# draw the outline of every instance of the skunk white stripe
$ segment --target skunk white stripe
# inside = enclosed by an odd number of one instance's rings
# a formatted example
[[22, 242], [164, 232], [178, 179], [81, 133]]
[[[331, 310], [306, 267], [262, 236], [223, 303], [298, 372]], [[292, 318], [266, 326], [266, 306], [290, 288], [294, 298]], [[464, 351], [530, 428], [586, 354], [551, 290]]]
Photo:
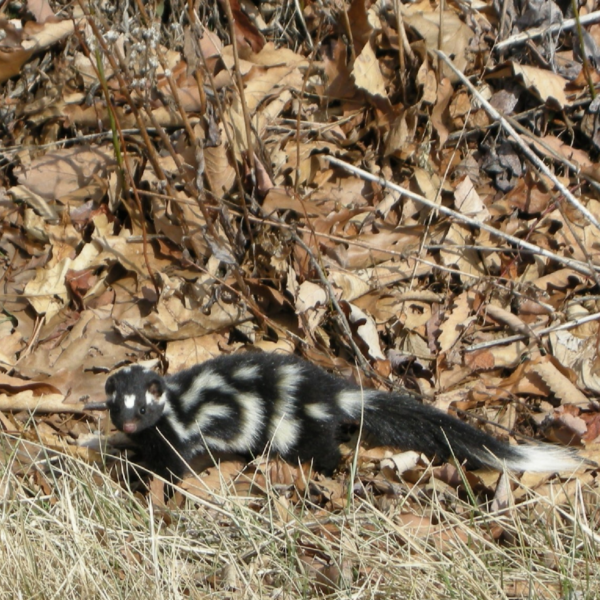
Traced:
[[171, 409], [169, 404], [167, 403], [164, 410], [163, 414], [177, 435], [179, 439], [183, 442], [187, 441], [192, 436], [194, 432], [186, 428], [184, 424], [180, 421], [176, 415]]
[[124, 404], [125, 408], [129, 409], [133, 409], [135, 405], [136, 400], [136, 396], [133, 394], [125, 394], [123, 397]]
[[[225, 418], [231, 416], [231, 409], [229, 406], [212, 402], [207, 402], [200, 409], [194, 421], [186, 426], [177, 416], [168, 403], [166, 405], [163, 413], [181, 440], [185, 441], [196, 435], [201, 434], [203, 428], [206, 428], [214, 419]], [[229, 443], [224, 439], [225, 444]]]
[[231, 415], [231, 407], [224, 404], [219, 404], [212, 402], [207, 402], [200, 408], [194, 421], [191, 426], [200, 430], [207, 427], [214, 419], [230, 417]]
[[298, 420], [294, 418], [296, 401], [295, 395], [302, 378], [302, 368], [298, 365], [282, 365], [278, 370], [278, 380], [277, 385], [278, 395], [269, 427], [269, 435], [273, 448], [276, 452], [285, 453], [294, 447], [300, 434], [301, 424]]
[[351, 417], [356, 417], [360, 415], [362, 407], [369, 405], [369, 399], [378, 394], [377, 390], [365, 389], [359, 389], [355, 390], [344, 390], [337, 395], [336, 401], [340, 409]]
[[241, 451], [245, 452], [254, 449], [254, 445], [259, 438], [264, 428], [264, 400], [259, 396], [249, 393], [239, 393], [234, 396], [240, 407], [240, 433], [226, 445], [228, 450]]
[[260, 375], [260, 367], [257, 365], [244, 365], [232, 373], [232, 377], [235, 379], [250, 380], [258, 378]]
[[178, 393], [181, 389], [179, 384], [175, 382], [169, 380], [165, 380], [165, 384], [168, 389], [175, 393]]
[[303, 370], [301, 365], [295, 364], [282, 365], [278, 370], [278, 398], [293, 397], [303, 378]]
[[231, 441], [215, 436], [202, 436], [202, 440], [211, 451], [233, 452], [238, 451], [243, 452], [243, 449], [238, 449], [233, 447]]
[[278, 421], [272, 420], [269, 431], [274, 451], [284, 454], [293, 448], [297, 442], [301, 429], [301, 424], [298, 420], [282, 416]]
[[226, 394], [235, 394], [235, 390], [221, 375], [210, 369], [206, 369], [195, 377], [189, 388], [180, 397], [181, 407], [185, 410], [194, 407], [202, 398], [203, 391], [208, 390], [217, 390]]
[[318, 421], [326, 421], [330, 419], [331, 415], [329, 411], [329, 407], [325, 404], [321, 403], [313, 403], [305, 405], [304, 410], [307, 416], [314, 419]]

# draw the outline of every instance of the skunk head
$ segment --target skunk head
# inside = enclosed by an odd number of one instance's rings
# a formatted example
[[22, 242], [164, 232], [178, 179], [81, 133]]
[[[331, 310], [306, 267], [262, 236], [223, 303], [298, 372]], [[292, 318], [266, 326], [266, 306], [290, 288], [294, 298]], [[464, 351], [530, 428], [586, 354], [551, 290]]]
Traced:
[[133, 365], [120, 370], [109, 377], [106, 382], [105, 389], [107, 399], [106, 404], [110, 414], [111, 420], [118, 429], [126, 433], [136, 433], [156, 424], [162, 415], [164, 410], [167, 397], [165, 384], [163, 378], [153, 371], [137, 365]]

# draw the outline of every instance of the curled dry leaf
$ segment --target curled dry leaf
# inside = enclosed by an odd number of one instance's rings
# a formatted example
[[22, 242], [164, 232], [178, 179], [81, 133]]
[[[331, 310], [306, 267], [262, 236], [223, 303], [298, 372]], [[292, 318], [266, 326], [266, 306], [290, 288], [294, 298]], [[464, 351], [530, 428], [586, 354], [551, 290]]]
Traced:
[[448, 77], [444, 77], [438, 86], [436, 103], [432, 111], [431, 121], [438, 135], [441, 147], [445, 144], [450, 132], [448, 125], [446, 123], [446, 111], [451, 100], [452, 99], [453, 89], [451, 81]]
[[214, 302], [206, 314], [197, 308], [191, 309], [186, 308], [179, 297], [173, 296], [167, 298], [161, 297], [154, 313], [144, 318], [138, 309], [130, 312], [130, 324], [140, 331], [149, 339], [168, 341], [202, 336], [243, 322], [249, 319], [250, 315], [245, 306], [221, 301]]
[[514, 504], [514, 499], [511, 492], [510, 478], [506, 472], [503, 472], [498, 480], [493, 500], [491, 506], [491, 511], [495, 513], [504, 512]]
[[39, 315], [45, 315], [48, 320], [66, 305], [68, 301], [67, 276], [70, 271], [81, 271], [90, 267], [95, 261], [99, 254], [97, 249], [91, 244], [87, 244], [75, 259], [65, 258], [52, 267], [44, 269], [37, 269], [35, 278], [25, 286], [25, 296]]
[[574, 384], [549, 361], [545, 361], [537, 364], [531, 367], [533, 371], [540, 376], [557, 398], [561, 400], [563, 404], [572, 404], [576, 406], [585, 407], [589, 407], [589, 400]]
[[296, 302], [296, 313], [301, 314], [324, 304], [327, 302], [327, 293], [323, 287], [309, 281], [304, 281], [299, 287]]
[[445, 244], [441, 254], [444, 265], [454, 265], [463, 275], [473, 275], [479, 277], [484, 276], [486, 272], [486, 267], [482, 260], [482, 255], [469, 247], [473, 242], [472, 233], [470, 228], [460, 223], [453, 223], [447, 232], [444, 240]]
[[593, 164], [588, 154], [582, 150], [573, 147], [567, 144], [559, 138], [551, 135], [547, 135], [539, 140], [534, 140], [534, 145], [542, 154], [552, 158], [557, 156], [565, 159], [581, 168], [584, 174], [589, 174], [589, 170], [593, 168]]
[[356, 328], [356, 333], [368, 349], [368, 353], [372, 358], [385, 361], [385, 357], [381, 350], [380, 343], [375, 323], [372, 318], [363, 311], [353, 304], [345, 303], [345, 305], [349, 311], [348, 319], [350, 324]]
[[59, 221], [59, 216], [54, 207], [48, 203], [46, 199], [30, 190], [26, 186], [18, 185], [9, 189], [8, 192], [16, 201], [24, 202], [34, 210], [36, 214], [43, 218], [44, 221], [50, 223], [55, 223]]
[[214, 358], [219, 355], [221, 351], [219, 343], [225, 344], [226, 340], [215, 334], [211, 333], [210, 335], [179, 340], [169, 341], [165, 352], [165, 357], [168, 362], [171, 369], [175, 372], [188, 368], [198, 363]]
[[329, 273], [329, 278], [341, 292], [340, 299], [349, 302], [361, 297], [370, 291], [371, 287], [367, 281], [357, 273], [344, 271], [330, 266]]
[[416, 514], [402, 514], [395, 519], [398, 524], [398, 534], [411, 543], [413, 543], [418, 540], [433, 544], [438, 551], [443, 552], [448, 550], [458, 543], [463, 544], [467, 543], [469, 535], [461, 526], [451, 526], [446, 524], [434, 523], [432, 517], [415, 515]]
[[[474, 35], [473, 31], [460, 18], [454, 10], [444, 10], [443, 15], [443, 33], [440, 47], [439, 32], [440, 15], [438, 11], [431, 8], [424, 3], [417, 3], [412, 5], [400, 4], [405, 23], [417, 32], [425, 41], [427, 49], [432, 57], [435, 50], [441, 50], [448, 56], [453, 57], [452, 62], [460, 72], [464, 72], [468, 63], [468, 50], [469, 44]], [[443, 74], [453, 83], [459, 80], [455, 74], [447, 65], [443, 65]], [[422, 10], [423, 6], [427, 6], [427, 10]]]
[[535, 337], [535, 333], [517, 316], [511, 312], [494, 304], [489, 303], [486, 308], [486, 314], [497, 322], [505, 324], [514, 332], [521, 333], [525, 335]]
[[400, 480], [405, 472], [414, 469], [421, 464], [423, 464], [423, 460], [420, 453], [412, 451], [409, 451], [395, 454], [388, 458], [385, 458], [380, 461], [380, 470], [389, 478], [393, 474], [395, 480]]
[[27, 390], [10, 395], [0, 393], [0, 411], [13, 411], [11, 412], [25, 411], [33, 413], [38, 412], [48, 412], [67, 413], [71, 412], [81, 414], [85, 414], [82, 404], [69, 404], [64, 402], [65, 398], [63, 394], [48, 393], [41, 396], [36, 395], [33, 390]]

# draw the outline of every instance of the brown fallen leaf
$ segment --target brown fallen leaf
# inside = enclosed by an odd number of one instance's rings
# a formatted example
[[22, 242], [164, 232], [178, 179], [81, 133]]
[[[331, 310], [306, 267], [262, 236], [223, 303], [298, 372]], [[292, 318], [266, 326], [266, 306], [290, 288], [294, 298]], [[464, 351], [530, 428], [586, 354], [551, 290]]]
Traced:
[[545, 102], [551, 101], [561, 109], [569, 104], [565, 91], [567, 80], [558, 74], [541, 68], [509, 61], [508, 66], [502, 66], [486, 76], [486, 79], [497, 78], [505, 78], [511, 73], [518, 77], [522, 80], [524, 86], [532, 91], [536, 94]]
[[385, 81], [379, 67], [379, 64], [370, 43], [366, 43], [354, 63], [352, 73], [356, 86], [361, 89], [374, 96], [378, 96], [382, 98], [387, 98], [385, 85]]

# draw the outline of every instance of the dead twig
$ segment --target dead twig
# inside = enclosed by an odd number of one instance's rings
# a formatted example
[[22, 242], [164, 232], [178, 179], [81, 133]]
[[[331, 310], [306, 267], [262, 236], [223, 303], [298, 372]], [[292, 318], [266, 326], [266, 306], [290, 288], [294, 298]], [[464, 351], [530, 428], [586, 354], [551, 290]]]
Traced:
[[[553, 332], [570, 329], [589, 322], [597, 320], [600, 320], [600, 313], [595, 313], [565, 323], [544, 328], [534, 333], [538, 338]], [[472, 352], [493, 347], [527, 339], [529, 336], [522, 334], [512, 335], [507, 337], [480, 343], [469, 346], [464, 349], [467, 352]]]
[[295, 171], [294, 190], [297, 194], [300, 183], [301, 146], [301, 129], [302, 107], [300, 100], [305, 95], [309, 77], [312, 71], [317, 51], [321, 43], [322, 29], [322, 20], [319, 25], [316, 37], [317, 42], [311, 51], [307, 68], [303, 78], [302, 87], [298, 104], [298, 108], [296, 122], [296, 140], [296, 162]]
[[501, 238], [519, 247], [528, 249], [547, 258], [558, 262], [586, 275], [593, 277], [594, 269], [600, 270], [600, 267], [588, 266], [580, 262], [555, 254], [528, 242], [466, 216], [442, 205], [438, 205], [422, 196], [400, 186], [387, 181], [381, 177], [372, 174], [329, 155], [323, 155], [328, 161], [364, 179], [375, 182], [384, 187], [406, 196], [432, 209], [440, 212], [457, 220]]
[[256, 188], [256, 174], [252, 133], [252, 128], [245, 95], [244, 84], [239, 63], [239, 55], [235, 27], [235, 21], [229, 0], [225, 0], [222, 4], [226, 13], [229, 26], [230, 36], [234, 61], [234, 73], [239, 95], [244, 120], [248, 155], [247, 158], [253, 188]]
[[[498, 52], [508, 47], [524, 43], [528, 40], [535, 39], [556, 32], [569, 30], [577, 27], [577, 20], [573, 18], [565, 20], [547, 27], [542, 27], [529, 30], [515, 35], [495, 45], [494, 49]], [[581, 25], [596, 23], [600, 21], [600, 11], [595, 11], [579, 18]]]
[[577, 35], [580, 47], [580, 51], [583, 69], [584, 74], [588, 83], [588, 87], [592, 100], [596, 100], [596, 93], [593, 80], [591, 74], [590, 66], [586, 51], [585, 43], [583, 33], [583, 29], [577, 0], [572, 0], [571, 4], [573, 12], [575, 16]]
[[312, 50], [314, 46], [310, 34], [310, 32], [307, 26], [301, 6], [299, 0], [294, 0], [294, 4], [296, 11], [297, 17], [301, 24], [305, 34], [305, 38], [308, 46]]
[[33, 413], [62, 413], [85, 414], [85, 409], [83, 404], [65, 403], [65, 395], [53, 393], [40, 396], [29, 395], [9, 396], [4, 395], [0, 397], [0, 411], [5, 412], [16, 412], [25, 411]]

